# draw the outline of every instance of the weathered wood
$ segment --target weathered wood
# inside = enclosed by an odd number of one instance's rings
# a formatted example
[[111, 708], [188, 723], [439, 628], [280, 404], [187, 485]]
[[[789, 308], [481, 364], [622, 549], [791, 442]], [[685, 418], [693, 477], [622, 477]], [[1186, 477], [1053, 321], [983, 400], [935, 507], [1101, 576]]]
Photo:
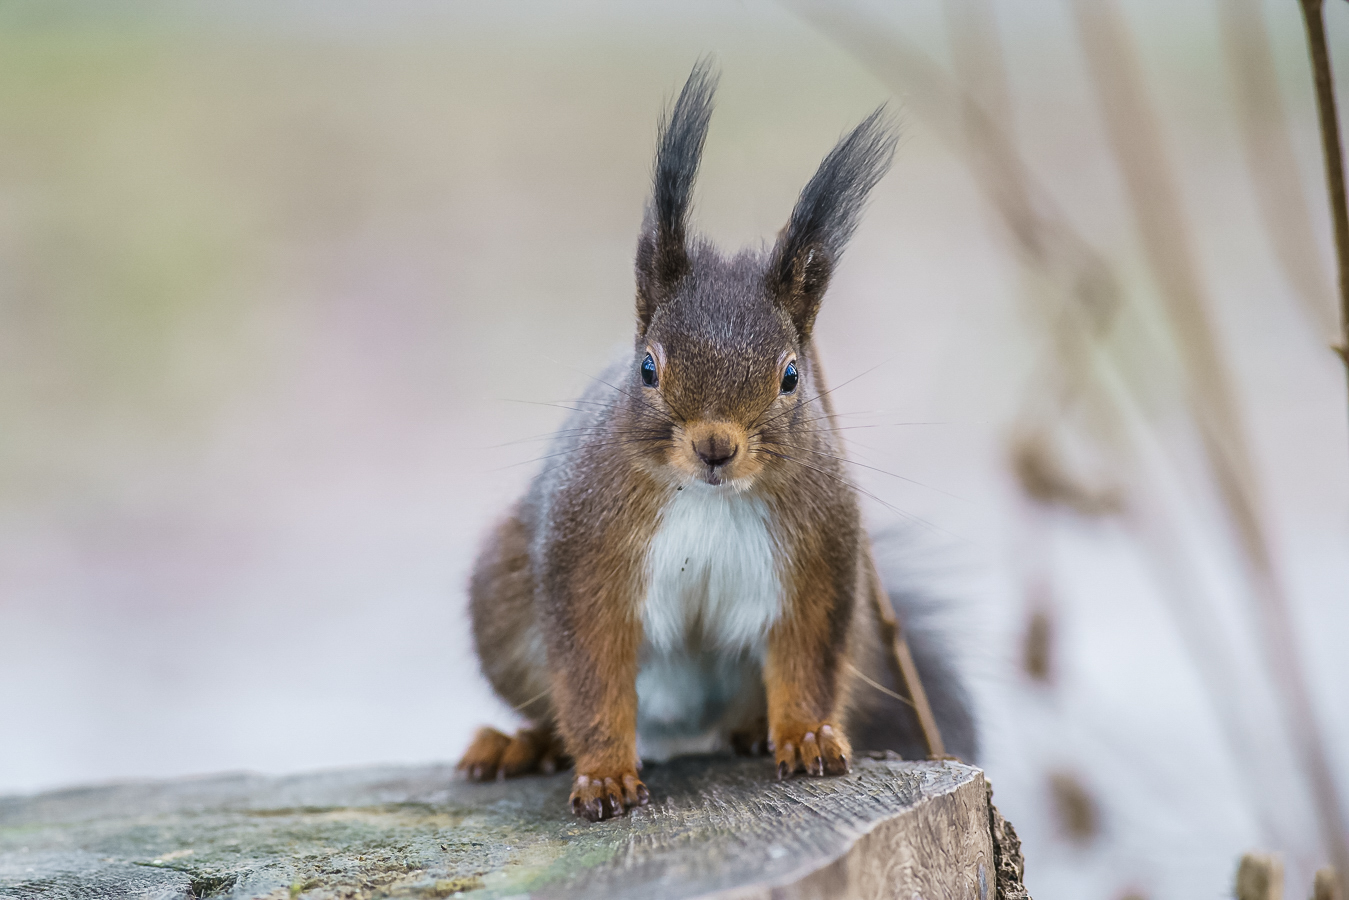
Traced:
[[1032, 900], [1024, 884], [1024, 861], [1021, 850], [1021, 843], [1013, 827], [992, 803], [990, 790], [990, 819], [996, 876], [997, 900]]
[[988, 787], [981, 771], [956, 763], [861, 759], [848, 777], [775, 781], [764, 760], [693, 758], [647, 769], [652, 804], [621, 820], [589, 825], [566, 812], [569, 774], [477, 786], [456, 780], [447, 766], [355, 770], [276, 778], [241, 775], [64, 790], [28, 797], [0, 798], [0, 896], [17, 898], [188, 897], [346, 898], [470, 896], [684, 898], [942, 898], [994, 900], [996, 876]]

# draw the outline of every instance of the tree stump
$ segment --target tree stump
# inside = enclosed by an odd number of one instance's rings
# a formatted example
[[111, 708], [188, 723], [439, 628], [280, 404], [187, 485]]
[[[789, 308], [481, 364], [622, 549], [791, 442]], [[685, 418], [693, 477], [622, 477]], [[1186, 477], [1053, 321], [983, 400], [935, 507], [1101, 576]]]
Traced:
[[283, 777], [235, 775], [72, 789], [0, 800], [0, 896], [54, 900], [122, 897], [191, 898], [345, 898], [466, 896], [476, 900], [523, 896], [555, 898], [873, 898], [994, 900], [1000, 893], [990, 793], [982, 771], [957, 763], [859, 759], [848, 776], [826, 779], [798, 777], [779, 783], [765, 760], [702, 757], [649, 767], [644, 774], [652, 796], [650, 805], [618, 820], [590, 825], [567, 811], [570, 773], [480, 785], [457, 780], [449, 766], [347, 770]]

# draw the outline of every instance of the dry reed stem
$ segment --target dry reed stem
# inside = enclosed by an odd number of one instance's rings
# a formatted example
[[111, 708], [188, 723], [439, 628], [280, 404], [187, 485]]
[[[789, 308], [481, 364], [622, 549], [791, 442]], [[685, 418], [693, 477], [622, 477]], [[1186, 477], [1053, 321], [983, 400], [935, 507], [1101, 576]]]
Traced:
[[1261, 8], [1257, 0], [1221, 0], [1215, 4], [1238, 109], [1238, 119], [1248, 167], [1266, 237], [1285, 276], [1319, 338], [1336, 334], [1333, 294], [1318, 249], [1311, 210], [1302, 185], [1290, 135], [1290, 128], [1280, 93], [1273, 53]]
[[[1349, 384], [1349, 209], [1346, 204], [1346, 194], [1341, 143], [1329, 53], [1326, 42], [1322, 0], [1300, 0], [1302, 9], [1314, 79], [1328, 196], [1332, 214], [1340, 293], [1341, 340], [1337, 349], [1346, 369], [1346, 377]], [[1331, 794], [1336, 803], [1334, 823], [1338, 825], [1337, 844], [1330, 849], [1335, 872], [1331, 875], [1338, 881], [1338, 892], [1341, 897], [1349, 897], [1349, 839], [1337, 795]]]
[[889, 599], [885, 592], [870, 544], [868, 540], [865, 547], [866, 555], [863, 564], [869, 569], [874, 607], [882, 626], [882, 640], [888, 644], [899, 677], [912, 702], [912, 706], [917, 716], [930, 759], [943, 759], [948, 758], [940, 732], [903, 630], [895, 615]]
[[1257, 608], [1259, 632], [1286, 723], [1310, 787], [1323, 842], [1340, 872], [1349, 871], [1349, 845], [1337, 786], [1299, 662], [1290, 614], [1259, 512], [1254, 475], [1230, 379], [1220, 355], [1206, 309], [1206, 300], [1191, 250], [1159, 128], [1146, 99], [1143, 80], [1127, 31], [1113, 0], [1074, 0], [1073, 6], [1088, 66], [1100, 98], [1106, 129], [1125, 182], [1147, 259], [1165, 299], [1178, 341], [1205, 450], [1241, 545]]
[[[1345, 177], [1330, 61], [1325, 36], [1322, 0], [1301, 0], [1314, 79], [1328, 194], [1332, 214], [1340, 290], [1341, 342], [1337, 349], [1346, 367], [1346, 376], [1349, 380], [1349, 210], [1346, 206]], [[1345, 869], [1344, 860], [1336, 864], [1342, 880], [1349, 877]]]

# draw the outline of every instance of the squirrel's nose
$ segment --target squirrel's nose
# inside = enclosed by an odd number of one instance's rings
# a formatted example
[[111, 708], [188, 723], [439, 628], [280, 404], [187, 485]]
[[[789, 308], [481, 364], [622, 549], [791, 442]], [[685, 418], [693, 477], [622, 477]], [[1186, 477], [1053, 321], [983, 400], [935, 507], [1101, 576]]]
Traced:
[[715, 433], [702, 437], [694, 442], [694, 451], [699, 458], [709, 466], [714, 468], [724, 465], [734, 458], [738, 449], [733, 439], [728, 435]]

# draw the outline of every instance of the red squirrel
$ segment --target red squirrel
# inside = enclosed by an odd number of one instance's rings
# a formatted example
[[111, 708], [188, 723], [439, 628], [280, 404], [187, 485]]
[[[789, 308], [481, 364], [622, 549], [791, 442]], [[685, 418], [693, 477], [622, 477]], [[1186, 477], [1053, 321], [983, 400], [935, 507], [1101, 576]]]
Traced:
[[[550, 463], [487, 540], [471, 576], [469, 608], [481, 667], [499, 695], [533, 723], [513, 736], [482, 728], [458, 766], [473, 779], [508, 777], [575, 763], [570, 810], [592, 821], [617, 816], [649, 800], [640, 760], [725, 749], [774, 755], [778, 777], [843, 775], [854, 757], [849, 730], [867, 735], [868, 746], [914, 745], [914, 718], [897, 701], [869, 592], [877, 587], [856, 493], [848, 480], [812, 333], [821, 302], [870, 191], [890, 166], [897, 139], [882, 107], [840, 140], [808, 182], [771, 250], [724, 255], [688, 229], [691, 194], [710, 120], [716, 77], [705, 60], [697, 65], [660, 127], [651, 198], [636, 250], [636, 330], [632, 351], [598, 378], [546, 452]], [[958, 697], [940, 685], [932, 694], [940, 719], [966, 716]]]

